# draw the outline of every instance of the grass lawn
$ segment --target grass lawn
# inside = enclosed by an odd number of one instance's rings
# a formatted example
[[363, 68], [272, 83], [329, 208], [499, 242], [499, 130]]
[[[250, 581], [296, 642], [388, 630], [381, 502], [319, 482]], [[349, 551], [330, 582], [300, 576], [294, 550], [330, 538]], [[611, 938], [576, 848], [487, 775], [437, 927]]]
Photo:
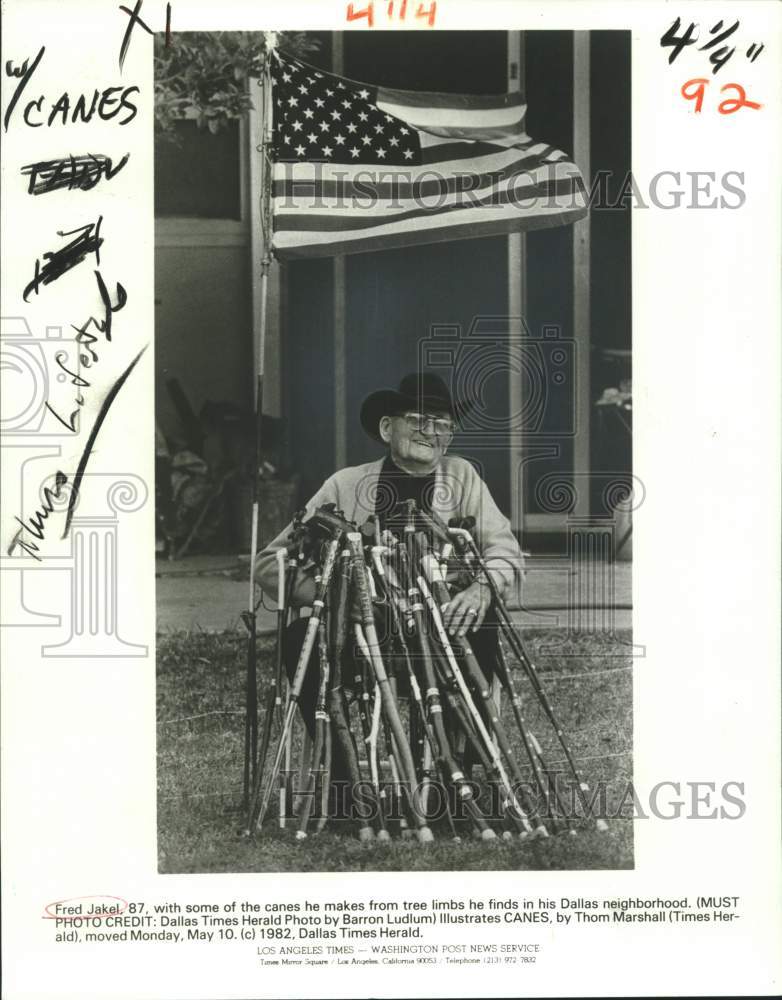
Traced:
[[[633, 867], [632, 800], [626, 793], [632, 778], [632, 684], [630, 635], [579, 635], [557, 630], [525, 632], [523, 638], [566, 734], [582, 775], [592, 788], [604, 793], [609, 830], [601, 834], [590, 820], [577, 824], [578, 836], [561, 835], [543, 840], [481, 842], [465, 838], [460, 844], [452, 841], [447, 827], [435, 830], [436, 842], [426, 848], [398, 838], [386, 844], [359, 845], [349, 823], [347, 832], [329, 828], [303, 842], [294, 841], [295, 824], [280, 832], [273, 818], [266, 822], [262, 834], [251, 842], [239, 837], [244, 728], [244, 682], [247, 642], [240, 633], [171, 632], [158, 636], [157, 709], [159, 871], [165, 873], [356, 871], [435, 871], [531, 869], [616, 869]], [[540, 742], [549, 766], [560, 771], [564, 756], [519, 670], [513, 675], [524, 702], [527, 721]], [[260, 685], [263, 693], [272, 663], [273, 648], [268, 639], [259, 640]], [[514, 734], [512, 715], [506, 705], [504, 715], [509, 734]]]

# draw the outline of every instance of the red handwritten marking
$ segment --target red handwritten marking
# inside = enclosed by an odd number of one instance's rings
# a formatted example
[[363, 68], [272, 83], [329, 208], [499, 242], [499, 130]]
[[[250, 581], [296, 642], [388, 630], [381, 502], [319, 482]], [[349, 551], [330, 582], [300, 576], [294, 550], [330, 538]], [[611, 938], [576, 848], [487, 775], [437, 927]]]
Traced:
[[[42, 919], [72, 920], [88, 918], [92, 919], [101, 919], [105, 916], [114, 916], [125, 911], [129, 907], [129, 902], [121, 897], [109, 895], [89, 895], [91, 896], [76, 897], [55, 901], [47, 905]], [[105, 914], [80, 912], [72, 914], [50, 912], [50, 908], [58, 905], [62, 906], [74, 904], [80, 904], [86, 901], [93, 903], [104, 900], [113, 902], [102, 905], [113, 907], [118, 902], [122, 904], [120, 910]]]
[[744, 107], [759, 110], [762, 106], [761, 104], [747, 99], [745, 90], [740, 84], [734, 83], [728, 83], [721, 88], [720, 93], [730, 89], [735, 89], [738, 96], [735, 98], [729, 98], [722, 101], [718, 106], [719, 113], [725, 115], [734, 113]]
[[[682, 96], [688, 100], [695, 100], [696, 104], [695, 109], [695, 113], [700, 113], [705, 93], [705, 88], [709, 82], [707, 78], [695, 78], [688, 81], [682, 86], [681, 91]], [[688, 90], [694, 83], [696, 86], [694, 92]]]
[[416, 18], [427, 17], [429, 26], [432, 27], [434, 26], [437, 5], [435, 0], [433, 0], [428, 9], [424, 10], [424, 6], [423, 3], [419, 3], [416, 11]]
[[[347, 4], [346, 17], [347, 22], [366, 18], [368, 27], [373, 28], [375, 20], [374, 2], [370, 2], [362, 9], [357, 9], [352, 2]], [[385, 18], [388, 22], [394, 19], [405, 20], [407, 11], [408, 0], [401, 0], [397, 9], [395, 5], [395, 0], [387, 0]], [[415, 19], [426, 19], [429, 27], [434, 27], [437, 7], [436, 0], [432, 1], [428, 6], [418, 2], [415, 13]]]
[[[763, 104], [747, 99], [744, 87], [737, 83], [729, 83], [720, 88], [720, 93], [730, 90], [735, 91], [737, 96], [733, 98], [727, 98], [720, 102], [717, 108], [718, 112], [723, 115], [732, 114], [744, 108], [755, 109], [763, 108]], [[695, 101], [694, 113], [701, 113], [706, 89], [710, 82], [707, 78], [694, 78], [684, 83], [681, 88], [681, 94], [685, 99]]]
[[353, 3], [349, 3], [347, 7], [347, 13], [346, 17], [347, 21], [351, 21], [366, 17], [370, 28], [374, 26], [374, 6], [371, 2], [365, 9], [358, 11], [354, 10], [354, 6]]

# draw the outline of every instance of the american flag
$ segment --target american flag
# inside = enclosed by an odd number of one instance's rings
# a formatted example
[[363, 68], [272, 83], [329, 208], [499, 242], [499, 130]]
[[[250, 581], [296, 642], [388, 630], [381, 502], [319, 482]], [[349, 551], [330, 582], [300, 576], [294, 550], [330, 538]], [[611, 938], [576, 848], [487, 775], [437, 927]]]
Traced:
[[587, 200], [581, 174], [563, 152], [530, 138], [524, 131], [526, 107], [518, 93], [486, 97], [401, 91], [367, 85], [326, 73], [274, 51], [271, 62], [273, 105], [273, 247], [278, 258], [328, 256], [472, 237], [489, 236], [571, 223], [587, 214]]

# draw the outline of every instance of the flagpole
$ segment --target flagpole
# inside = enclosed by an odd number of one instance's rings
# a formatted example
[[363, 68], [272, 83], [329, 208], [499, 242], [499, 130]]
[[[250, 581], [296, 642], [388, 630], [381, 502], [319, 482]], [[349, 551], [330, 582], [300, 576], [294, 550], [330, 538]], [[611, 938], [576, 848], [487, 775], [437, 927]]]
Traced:
[[266, 32], [265, 54], [260, 85], [262, 89], [261, 124], [261, 184], [260, 219], [263, 242], [263, 251], [261, 264], [258, 330], [255, 353], [257, 369], [254, 390], [255, 414], [255, 450], [252, 480], [252, 501], [248, 608], [243, 617], [248, 630], [243, 795], [244, 810], [249, 807], [250, 786], [255, 777], [258, 755], [257, 617], [255, 595], [255, 566], [259, 545], [260, 468], [262, 457], [263, 390], [267, 315], [268, 277], [272, 259], [271, 242], [271, 186], [269, 153], [272, 137], [270, 54], [276, 43], [275, 34]]

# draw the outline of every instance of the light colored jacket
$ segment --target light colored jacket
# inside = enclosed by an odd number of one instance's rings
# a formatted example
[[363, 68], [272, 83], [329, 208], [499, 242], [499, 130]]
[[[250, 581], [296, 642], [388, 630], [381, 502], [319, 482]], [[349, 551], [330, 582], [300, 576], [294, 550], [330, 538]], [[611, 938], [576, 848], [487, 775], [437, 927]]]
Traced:
[[[508, 520], [497, 507], [487, 487], [470, 462], [460, 457], [446, 455], [441, 459], [435, 474], [435, 488], [432, 499], [432, 509], [447, 522], [452, 516], [475, 517], [474, 538], [479, 549], [506, 600], [513, 602], [523, 569], [523, 557]], [[327, 479], [306, 505], [305, 521], [321, 505], [332, 502], [343, 512], [346, 518], [360, 526], [376, 511], [378, 482], [384, 459], [340, 470]], [[276, 551], [287, 544], [292, 525], [288, 525], [257, 557], [256, 578], [265, 593], [277, 600], [277, 574]], [[293, 602], [296, 606], [311, 605], [315, 589], [313, 574], [299, 571]]]

